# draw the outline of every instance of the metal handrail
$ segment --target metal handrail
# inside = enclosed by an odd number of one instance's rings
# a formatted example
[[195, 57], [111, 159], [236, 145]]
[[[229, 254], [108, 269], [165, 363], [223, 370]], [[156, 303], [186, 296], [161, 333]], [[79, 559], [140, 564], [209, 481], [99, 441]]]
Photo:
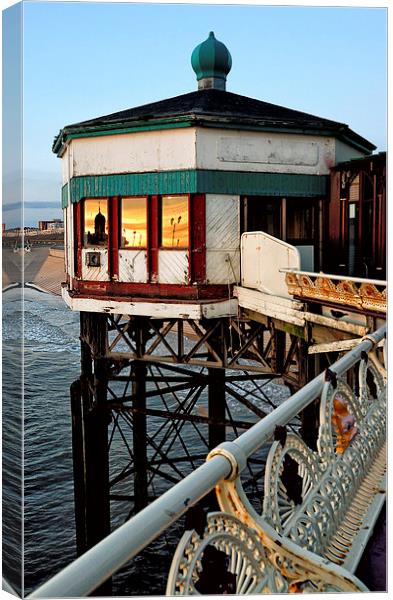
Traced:
[[[92, 592], [183, 515], [189, 508], [207, 494], [221, 481], [229, 476], [233, 468], [231, 460], [222, 454], [218, 454], [214, 454], [209, 460], [116, 530], [28, 596], [28, 598], [57, 597], [78, 597], [87, 595]], [[235, 456], [249, 457], [270, 439], [277, 425], [284, 425], [321, 394], [324, 383], [323, 372], [244, 433], [233, 442], [225, 442], [222, 446], [231, 448]], [[360, 360], [362, 352], [367, 352], [374, 348], [385, 336], [386, 324], [373, 333], [366, 335], [358, 346], [329, 367], [339, 376], [343, 374]]]

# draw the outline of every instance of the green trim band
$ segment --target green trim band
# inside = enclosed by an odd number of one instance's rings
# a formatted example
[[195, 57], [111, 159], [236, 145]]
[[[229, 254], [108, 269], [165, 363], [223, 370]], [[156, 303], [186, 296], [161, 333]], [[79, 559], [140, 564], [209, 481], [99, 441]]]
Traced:
[[[182, 170], [180, 171], [171, 171], [125, 174], [86, 176], [73, 177], [70, 182], [70, 195], [72, 204], [78, 202], [85, 197], [134, 196], [143, 195], [187, 193], [207, 193], [235, 195], [294, 196], [313, 197], [325, 197], [327, 193], [328, 176], [293, 174], [263, 173], [207, 170]], [[62, 208], [66, 207], [68, 203], [68, 183], [62, 189]]]

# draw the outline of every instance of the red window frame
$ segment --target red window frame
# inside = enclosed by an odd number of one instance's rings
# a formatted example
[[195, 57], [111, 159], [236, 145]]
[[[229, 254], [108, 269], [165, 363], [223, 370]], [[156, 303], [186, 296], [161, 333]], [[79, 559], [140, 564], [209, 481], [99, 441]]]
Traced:
[[192, 196], [189, 216], [190, 232], [190, 246], [191, 250], [190, 271], [190, 278], [192, 282], [199, 283], [206, 283], [206, 194], [195, 194]]
[[[146, 198], [147, 224], [147, 246], [141, 248], [147, 252], [147, 270], [150, 283], [158, 283], [158, 258], [160, 250], [169, 251], [187, 251], [189, 256], [190, 272], [190, 280], [195, 283], [206, 283], [206, 194], [166, 194], [164, 195], [136, 196]], [[161, 245], [162, 225], [162, 199], [166, 196], [182, 196], [188, 199], [188, 246], [177, 247], [166, 247]], [[129, 250], [142, 249], [138, 246], [121, 248], [120, 242], [121, 224], [121, 206], [122, 196], [114, 197], [101, 197], [108, 201], [108, 244], [106, 248], [108, 252], [108, 267], [111, 278], [116, 279], [119, 273], [119, 250]], [[90, 247], [84, 244], [84, 203], [87, 198], [83, 198], [74, 207], [74, 240], [75, 248], [74, 263], [76, 277], [81, 278], [82, 274], [82, 249]], [[129, 199], [133, 196], [124, 196]]]

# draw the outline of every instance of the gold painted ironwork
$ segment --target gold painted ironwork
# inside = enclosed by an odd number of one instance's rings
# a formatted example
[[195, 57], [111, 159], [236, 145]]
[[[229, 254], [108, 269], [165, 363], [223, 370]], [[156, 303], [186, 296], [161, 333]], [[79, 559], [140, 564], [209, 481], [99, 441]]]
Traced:
[[341, 279], [332, 278], [328, 275], [287, 272], [285, 277], [288, 290], [291, 295], [306, 300], [318, 300], [366, 311], [386, 313], [387, 305], [386, 283], [381, 281], [380, 285], [366, 281], [362, 283], [349, 280], [344, 277]]

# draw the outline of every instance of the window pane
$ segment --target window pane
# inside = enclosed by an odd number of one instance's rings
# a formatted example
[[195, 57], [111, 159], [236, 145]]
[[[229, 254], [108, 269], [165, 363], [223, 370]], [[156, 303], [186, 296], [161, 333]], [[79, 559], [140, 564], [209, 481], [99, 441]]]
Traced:
[[146, 198], [122, 198], [121, 223], [122, 232], [121, 237], [121, 248], [132, 247], [147, 247], [147, 207]]
[[108, 237], [108, 224], [107, 201], [106, 199], [86, 199], [84, 203], [84, 245], [95, 246], [106, 246]]
[[167, 196], [162, 198], [161, 245], [164, 247], [178, 247], [183, 248], [189, 246], [188, 223], [188, 197], [180, 196]]

